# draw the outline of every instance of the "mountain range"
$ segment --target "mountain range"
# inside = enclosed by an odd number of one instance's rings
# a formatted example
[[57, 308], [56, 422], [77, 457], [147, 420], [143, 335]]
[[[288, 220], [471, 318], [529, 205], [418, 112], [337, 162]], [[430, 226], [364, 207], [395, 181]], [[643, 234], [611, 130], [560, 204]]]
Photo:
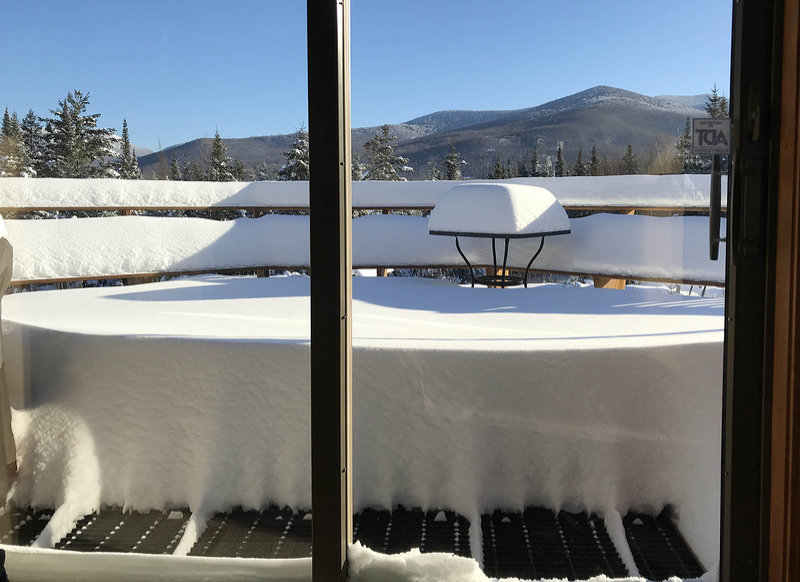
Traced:
[[[530, 162], [534, 148], [538, 147], [541, 163], [549, 156], [554, 160], [559, 143], [569, 166], [573, 164], [580, 149], [587, 160], [593, 145], [597, 146], [599, 155], [613, 159], [621, 156], [630, 144], [641, 160], [653, 157], [660, 151], [674, 147], [677, 137], [684, 129], [687, 117], [706, 117], [703, 108], [707, 95], [679, 96], [663, 95], [652, 97], [608, 86], [598, 86], [533, 107], [515, 110], [453, 110], [436, 112], [391, 126], [392, 135], [397, 135], [395, 152], [408, 158], [414, 171], [408, 178], [424, 178], [428, 163], [441, 163], [453, 144], [466, 162], [464, 175], [477, 178], [486, 177], [497, 159], [514, 163], [520, 159]], [[251, 169], [257, 169], [262, 162], [275, 169], [280, 167], [295, 135], [279, 135], [223, 139], [229, 154]], [[153, 177], [175, 157], [179, 162], [192, 162], [202, 165], [211, 144], [211, 138], [201, 138], [140, 157], [139, 164], [145, 177]], [[353, 150], [365, 161], [363, 143], [380, 132], [379, 126], [352, 129]]]

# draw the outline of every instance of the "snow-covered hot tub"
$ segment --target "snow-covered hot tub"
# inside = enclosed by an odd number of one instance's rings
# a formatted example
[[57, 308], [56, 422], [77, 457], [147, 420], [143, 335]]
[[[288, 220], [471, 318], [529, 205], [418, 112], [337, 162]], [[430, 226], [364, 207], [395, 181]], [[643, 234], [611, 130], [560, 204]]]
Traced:
[[[513, 289], [470, 289], [442, 281], [392, 278], [354, 279], [354, 481], [356, 506], [444, 506], [474, 517], [491, 508], [522, 508], [529, 504], [586, 508], [612, 516], [632, 508], [675, 507], [680, 529], [708, 569], [717, 561], [723, 299], [670, 295], [664, 289], [635, 287], [620, 291], [552, 285]], [[107, 503], [140, 510], [186, 503], [198, 516], [234, 506], [310, 506], [309, 341], [309, 279], [302, 277], [255, 279], [206, 276], [147, 285], [20, 294], [5, 297], [3, 312], [4, 345], [22, 479], [14, 492], [18, 503], [59, 507], [39, 544], [57, 541], [76, 517]]]

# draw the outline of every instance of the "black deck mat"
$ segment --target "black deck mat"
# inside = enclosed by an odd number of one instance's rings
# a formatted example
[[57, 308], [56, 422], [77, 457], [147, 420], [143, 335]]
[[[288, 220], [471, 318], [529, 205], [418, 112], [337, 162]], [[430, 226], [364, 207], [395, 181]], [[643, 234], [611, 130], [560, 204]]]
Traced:
[[13, 506], [8, 506], [0, 517], [0, 543], [5, 544], [23, 546], [30, 546], [40, 534], [52, 516], [53, 510], [47, 509], [17, 508]]
[[698, 578], [705, 572], [674, 525], [671, 512], [668, 507], [657, 516], [631, 512], [623, 518], [623, 522], [628, 543], [641, 576], [645, 577], [649, 580], [659, 581], [674, 576], [681, 578]]
[[498, 511], [481, 516], [483, 540], [484, 572], [491, 577], [550, 578], [585, 579], [602, 574], [612, 577], [625, 577], [628, 573], [607, 533], [604, 521], [596, 514], [560, 512], [556, 514], [551, 510], [531, 506], [522, 513]]
[[422, 553], [444, 552], [467, 557], [471, 556], [469, 540], [469, 522], [466, 518], [451, 511], [443, 510], [435, 510], [423, 511], [419, 508], [409, 509], [398, 506], [394, 511], [366, 509], [354, 516], [354, 539], [373, 550], [389, 554], [405, 552], [413, 548], [419, 548]]
[[99, 512], [81, 518], [71, 532], [56, 544], [56, 549], [92, 552], [132, 552], [152, 554], [171, 554], [182, 537], [190, 514], [187, 509], [171, 511], [151, 511], [146, 513], [130, 512], [123, 512], [120, 507], [103, 509]]
[[260, 511], [248, 511], [238, 508], [228, 513], [216, 513], [208, 522], [205, 530], [189, 554], [195, 556], [270, 558], [292, 558], [309, 557], [311, 553], [311, 513], [306, 511], [295, 512], [287, 508], [281, 509], [270, 507]]

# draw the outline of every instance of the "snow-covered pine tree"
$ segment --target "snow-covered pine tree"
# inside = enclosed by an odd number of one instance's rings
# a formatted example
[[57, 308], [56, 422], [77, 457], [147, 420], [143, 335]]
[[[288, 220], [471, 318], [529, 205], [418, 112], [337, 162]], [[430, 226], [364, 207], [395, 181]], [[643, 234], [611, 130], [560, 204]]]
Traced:
[[243, 163], [238, 159], [232, 158], [233, 162], [232, 173], [235, 181], [248, 181], [248, 179], [252, 177], [252, 172], [246, 169]]
[[68, 93], [65, 99], [59, 101], [59, 109], [50, 110], [54, 117], [40, 119], [44, 123], [47, 142], [46, 151], [46, 172], [47, 176], [80, 178], [112, 176], [113, 169], [106, 159], [115, 156], [111, 146], [114, 132], [113, 128], [100, 128], [96, 125], [101, 114], [84, 114], [89, 103], [89, 94], [84, 95], [79, 89]]
[[223, 182], [234, 181], [233, 167], [234, 167], [233, 159], [227, 154], [227, 148], [223, 142], [217, 129], [214, 137], [208, 159], [206, 161], [206, 181]]
[[26, 169], [26, 175], [30, 177], [34, 177], [42, 174], [45, 166], [45, 156], [46, 142], [44, 129], [34, 111], [30, 109], [20, 124], [22, 139], [25, 145], [26, 152], [28, 156], [29, 165]]
[[627, 175], [637, 174], [641, 173], [639, 160], [634, 152], [633, 153], [632, 145], [628, 144], [626, 150], [626, 152], [622, 159], [621, 168], [621, 173]]
[[206, 173], [201, 166], [193, 162], [185, 161], [181, 169], [182, 179], [185, 181], [203, 181], [207, 179]]
[[357, 153], [353, 152], [351, 159], [351, 181], [359, 181], [363, 180], [367, 169], [366, 165], [360, 161], [360, 157]]
[[177, 159], [173, 153], [171, 160], [169, 170], [168, 179], [172, 181], [179, 181], [183, 180], [183, 173]]
[[0, 176], [22, 176], [26, 167], [30, 165], [25, 145], [23, 140], [19, 121], [16, 113], [10, 115], [6, 107], [0, 130]]
[[592, 176], [596, 176], [600, 175], [600, 170], [597, 150], [596, 145], [593, 144], [590, 159], [590, 163], [588, 169], [588, 174]]
[[123, 119], [123, 124], [121, 142], [121, 151], [120, 156], [117, 162], [117, 170], [121, 179], [141, 179], [141, 172], [138, 166], [138, 161], [133, 147], [130, 142], [128, 128], [126, 119]]
[[429, 160], [426, 165], [425, 172], [425, 176], [426, 180], [431, 181], [436, 181], [444, 179], [444, 174], [441, 169], [439, 164], [434, 160]]
[[716, 84], [712, 88], [712, 93], [708, 95], [704, 108], [710, 117], [715, 118], [724, 118], [729, 116], [728, 106], [728, 102], [727, 98], [719, 94]]
[[686, 119], [684, 130], [678, 138], [676, 145], [676, 155], [678, 159], [679, 165], [682, 169], [683, 173], [701, 173], [707, 170], [710, 165], [707, 161], [696, 155], [692, 155], [691, 150], [691, 122], [689, 116]]
[[503, 179], [507, 177], [507, 170], [505, 166], [498, 156], [489, 175], [489, 179]]
[[365, 179], [370, 180], [401, 181], [405, 181], [406, 177], [402, 177], [397, 173], [413, 171], [408, 165], [408, 159], [394, 153], [394, 143], [398, 137], [391, 135], [391, 126], [385, 123], [381, 128], [381, 133], [376, 135], [365, 143], [364, 147], [370, 158]]
[[517, 166], [513, 164], [510, 157], [508, 157], [505, 164], [505, 178], [514, 178], [518, 177], [517, 170]]
[[545, 174], [539, 160], [539, 155], [538, 146], [533, 149], [531, 164], [531, 176], [536, 177], [541, 177], [545, 175]]
[[286, 158], [286, 163], [278, 170], [277, 174], [278, 180], [285, 181], [294, 181], [309, 180], [310, 176], [309, 149], [309, 139], [308, 132], [301, 125], [296, 134], [295, 139], [289, 151], [283, 153]]
[[678, 137], [676, 144], [676, 155], [682, 167], [686, 170], [688, 159], [691, 154], [691, 124], [690, 119], [687, 115], [684, 129]]
[[132, 179], [141, 179], [142, 177], [141, 171], [138, 165], [138, 159], [135, 152], [135, 148], [131, 147], [131, 156], [130, 163], [132, 170]]
[[10, 115], [7, 107], [6, 106], [4, 113], [2, 121], [2, 125], [0, 125], [0, 132], [4, 137], [9, 134], [12, 130], [12, 126], [11, 115]]
[[530, 177], [530, 172], [526, 164], [524, 159], [519, 159], [516, 164], [515, 175], [518, 177]]
[[573, 175], [578, 176], [586, 176], [588, 172], [587, 173], [587, 168], [582, 155], [582, 148], [579, 148], [579, 152], [573, 170]]
[[447, 154], [445, 162], [445, 180], [462, 180], [462, 173], [461, 166], [466, 163], [461, 159], [461, 155], [456, 150], [454, 140], [450, 141], [451, 151]]
[[256, 173], [255, 179], [258, 181], [267, 181], [273, 179], [272, 173], [267, 165], [266, 161], [262, 161]]
[[565, 177], [569, 175], [566, 162], [563, 156], [563, 152], [562, 145], [559, 143], [557, 151], [557, 157], [555, 165], [555, 177]]

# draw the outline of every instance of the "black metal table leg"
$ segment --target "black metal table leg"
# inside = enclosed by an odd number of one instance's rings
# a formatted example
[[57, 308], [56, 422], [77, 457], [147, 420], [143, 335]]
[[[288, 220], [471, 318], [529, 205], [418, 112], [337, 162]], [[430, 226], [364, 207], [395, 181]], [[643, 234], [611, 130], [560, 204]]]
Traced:
[[471, 287], [474, 288], [475, 280], [472, 267], [465, 255], [462, 251], [459, 244], [458, 236], [455, 237], [456, 247], [458, 252], [467, 265], [470, 273]]
[[[508, 253], [509, 245], [509, 238], [505, 237], [504, 252], [502, 270], [502, 283], [501, 287], [504, 288], [506, 287], [506, 283], [509, 282], [509, 277], [506, 276], [506, 270]], [[495, 264], [495, 276], [497, 273], [497, 269]]]
[[526, 267], [523, 281], [525, 289], [527, 287], [527, 283], [528, 273], [531, 266], [542, 250], [544, 243], [545, 237], [542, 235], [540, 244], [538, 249], [531, 259]]

